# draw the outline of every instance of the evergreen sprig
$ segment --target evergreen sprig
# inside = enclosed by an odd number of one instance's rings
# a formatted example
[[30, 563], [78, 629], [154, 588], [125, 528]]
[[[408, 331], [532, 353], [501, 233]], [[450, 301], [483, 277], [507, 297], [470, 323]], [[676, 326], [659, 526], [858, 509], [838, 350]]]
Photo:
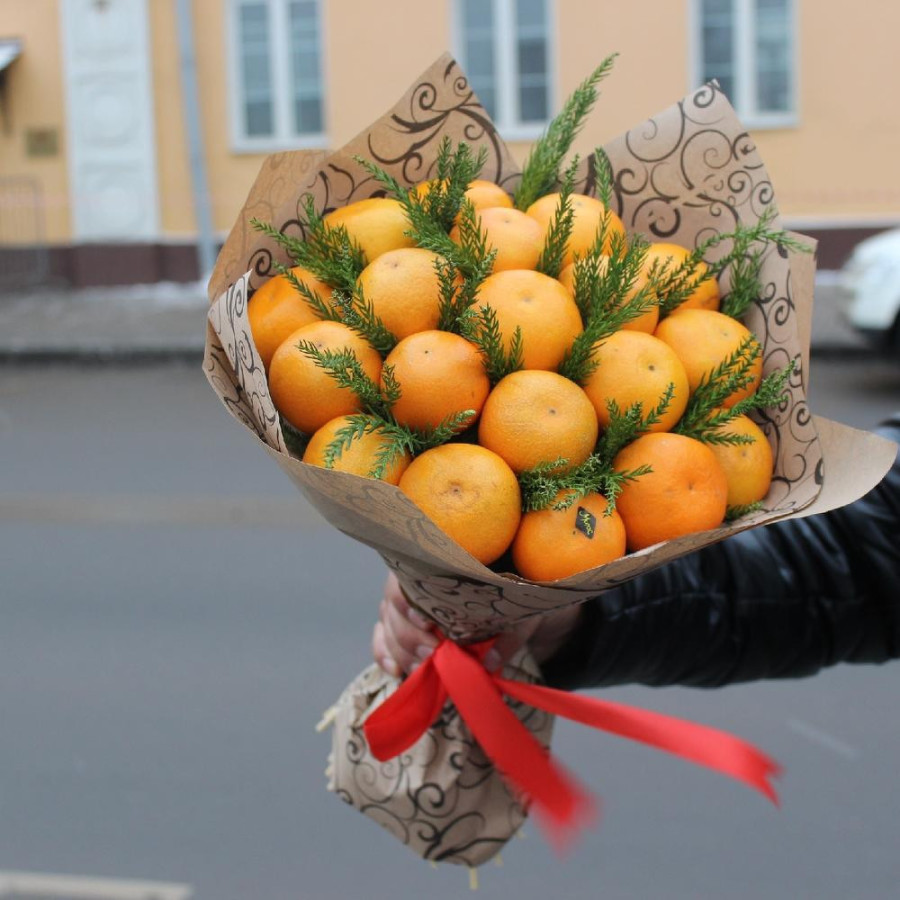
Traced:
[[566, 171], [559, 192], [559, 200], [546, 234], [543, 248], [536, 269], [553, 278], [557, 278], [560, 272], [568, 243], [574, 224], [574, 208], [572, 202], [577, 165], [579, 161], [577, 155]]
[[386, 419], [390, 416], [390, 409], [399, 397], [399, 387], [394, 379], [390, 367], [386, 367], [383, 376], [384, 388], [372, 380], [365, 372], [357, 356], [351, 349], [332, 350], [319, 348], [314, 342], [302, 340], [297, 343], [297, 349], [327, 373], [339, 387], [351, 390], [367, 410]]
[[507, 345], [502, 332], [496, 312], [489, 304], [476, 309], [468, 308], [459, 319], [460, 334], [478, 347], [484, 358], [486, 372], [493, 386], [511, 372], [522, 368], [524, 361], [524, 347], [521, 327], [517, 326]]
[[567, 100], [558, 115], [551, 121], [543, 135], [534, 143], [524, 166], [520, 184], [515, 193], [515, 207], [524, 211], [541, 196], [553, 192], [559, 180], [560, 167], [584, 121], [597, 99], [597, 86], [610, 72], [617, 54], [612, 54], [605, 59], [578, 87]]
[[316, 209], [312, 195], [305, 195], [300, 202], [303, 212], [301, 220], [306, 236], [305, 240], [283, 234], [274, 226], [255, 218], [250, 221], [254, 228], [270, 237], [283, 247], [295, 265], [299, 265], [309, 270], [315, 277], [339, 290], [350, 292], [354, 288], [357, 278], [367, 264], [365, 254], [356, 242], [352, 240], [344, 226], [329, 227]]
[[654, 425], [658, 423], [670, 406], [674, 393], [675, 387], [673, 383], [669, 383], [656, 406], [644, 412], [643, 403], [635, 402], [623, 410], [614, 399], [608, 399], [607, 404], [610, 420], [598, 443], [596, 453], [605, 466], [610, 467], [620, 450], [645, 433]]
[[613, 194], [613, 173], [611, 164], [608, 156], [602, 147], [597, 147], [594, 151], [593, 158], [597, 197], [608, 211], [611, 207]]
[[348, 416], [346, 424], [337, 430], [324, 451], [324, 460], [326, 468], [332, 468], [341, 456], [353, 443], [369, 433], [380, 433], [383, 439], [375, 456], [369, 477], [382, 479], [398, 459], [404, 455], [414, 457], [423, 451], [447, 442], [467, 426], [477, 415], [476, 411], [470, 409], [448, 416], [434, 428], [419, 430], [399, 424], [390, 415], [369, 411]]
[[[785, 399], [787, 382], [797, 365], [792, 359], [789, 364], [763, 378], [757, 389], [727, 408], [714, 401], [723, 391], [712, 389], [707, 397], [697, 397], [706, 382], [700, 386], [690, 400], [683, 416], [674, 430], [679, 433], [710, 444], [742, 444], [754, 442], [752, 437], [722, 430], [737, 417], [757, 409], [767, 409], [780, 405]], [[736, 383], [743, 381], [745, 386], [748, 382], [740, 377]], [[735, 374], [743, 367], [736, 366]], [[715, 380], [715, 373], [710, 380]]]
[[607, 500], [605, 515], [611, 515], [615, 508], [616, 500], [625, 484], [653, 470], [645, 465], [630, 471], [616, 471], [597, 452], [580, 465], [568, 470], [560, 470], [566, 460], [560, 459], [537, 466], [520, 474], [524, 512], [547, 509], [564, 510], [569, 508], [585, 496], [594, 493], [602, 494]]
[[[758, 295], [759, 288], [753, 281], [758, 278], [758, 266], [764, 249], [759, 249], [752, 254], [750, 248], [757, 244], [778, 246], [779, 251], [811, 252], [809, 247], [796, 239], [784, 230], [770, 228], [778, 212], [770, 206], [755, 224], [749, 225], [739, 224], [734, 230], [713, 235], [698, 245], [680, 265], [666, 267], [658, 273], [654, 286], [659, 297], [660, 317], [668, 315], [680, 306], [702, 282], [719, 277], [730, 266], [738, 266], [737, 272], [732, 271], [733, 292], [736, 285], [739, 291], [732, 302], [722, 307], [738, 310], [737, 318]], [[700, 270], [709, 251], [730, 240], [732, 245], [723, 257]], [[748, 255], [761, 254], [756, 262], [748, 261]]]
[[375, 311], [373, 304], [365, 296], [362, 284], [357, 281], [350, 291], [335, 291], [333, 296], [340, 311], [341, 319], [345, 324], [366, 339], [382, 356], [386, 356], [397, 343], [397, 338], [385, 325]]
[[700, 440], [713, 429], [734, 417], [730, 411], [722, 409], [725, 401], [737, 391], [744, 389], [754, 381], [754, 367], [762, 352], [759, 342], [753, 334], [748, 334], [728, 356], [703, 377], [689, 399], [686, 409], [674, 430], [678, 433]]
[[634, 292], [633, 289], [644, 264], [648, 247], [648, 243], [637, 235], [628, 241], [619, 233], [614, 233], [611, 238], [609, 257], [602, 255], [602, 244], [598, 241], [585, 258], [576, 260], [574, 272], [575, 300], [582, 314], [585, 329], [574, 340], [558, 370], [561, 374], [582, 385], [598, 366], [594, 347], [629, 322], [651, 309], [657, 302], [650, 280]]
[[739, 518], [763, 509], [763, 505], [762, 501], [756, 501], [751, 503], [729, 506], [726, 509], [725, 517], [724, 518], [725, 522], [732, 522]]
[[291, 268], [277, 263], [276, 270], [279, 274], [283, 275], [320, 319], [338, 321], [342, 319], [338, 300], [340, 293], [336, 297], [334, 291], [331, 296], [332, 303], [328, 303], [315, 291], [310, 288], [305, 281], [301, 280]]

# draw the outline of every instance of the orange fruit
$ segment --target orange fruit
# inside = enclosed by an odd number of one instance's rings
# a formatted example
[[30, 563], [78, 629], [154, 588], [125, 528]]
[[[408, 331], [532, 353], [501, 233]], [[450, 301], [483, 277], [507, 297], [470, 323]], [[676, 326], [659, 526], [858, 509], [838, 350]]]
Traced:
[[[659, 310], [655, 302], [645, 312], [630, 320], [621, 326], [621, 330], [640, 331], [650, 334], [654, 332], [659, 320]], [[575, 263], [570, 263], [560, 271], [558, 279], [574, 298], [575, 294]], [[621, 304], [627, 303], [642, 289], [646, 286], [648, 276], [643, 272], [639, 272], [633, 284], [622, 299]], [[609, 256], [601, 256], [597, 261], [599, 273], [602, 278], [608, 266]]]
[[652, 466], [651, 472], [626, 483], [617, 499], [616, 507], [624, 522], [629, 550], [639, 550], [670, 539], [715, 528], [722, 523], [726, 511], [728, 486], [724, 471], [710, 448], [699, 441], [682, 435], [669, 433], [650, 433], [641, 436], [621, 450], [613, 462], [617, 471], [632, 471], [643, 465]]
[[427, 450], [415, 458], [400, 478], [399, 489], [443, 531], [485, 566], [498, 559], [506, 550], [514, 538], [521, 516], [521, 494], [515, 474], [499, 456], [478, 445], [462, 443], [449, 443]]
[[[711, 372], [738, 350], [741, 343], [751, 336], [751, 332], [738, 321], [717, 311], [696, 309], [680, 309], [661, 321], [654, 334], [671, 347], [684, 365], [692, 393], [704, 378], [708, 378]], [[751, 379], [745, 387], [735, 391], [721, 404], [729, 408], [739, 400], [756, 390], [762, 378], [762, 354], [759, 354], [750, 368]]]
[[[509, 194], [500, 186], [490, 181], [483, 179], [474, 179], [469, 185], [464, 195], [476, 210], [494, 207], [513, 208], [513, 201]], [[433, 179], [417, 184], [416, 191], [419, 195], [425, 197], [432, 189], [432, 185], [436, 185], [437, 181]]]
[[391, 198], [379, 197], [352, 202], [325, 215], [324, 221], [327, 226], [332, 227], [344, 226], [352, 240], [356, 242], [366, 255], [366, 261], [370, 263], [383, 253], [393, 249], [416, 246], [414, 240], [404, 233], [411, 227], [400, 202]]
[[472, 310], [477, 312], [487, 305], [495, 311], [501, 335], [508, 353], [516, 327], [521, 328], [523, 348], [523, 368], [556, 370], [573, 341], [583, 330], [580, 314], [572, 296], [557, 280], [533, 270], [498, 271], [487, 277], [480, 286]]
[[481, 411], [490, 390], [490, 382], [485, 370], [483, 358], [477, 347], [459, 335], [445, 331], [431, 330], [411, 335], [398, 342], [385, 359], [384, 366], [393, 368], [394, 379], [400, 384], [401, 395], [392, 408], [392, 415], [398, 423], [420, 430], [434, 428], [449, 416], [469, 410], [475, 410], [472, 419], [457, 430], [461, 431], [472, 424]]
[[708, 443], [709, 447], [717, 458], [725, 473], [728, 485], [728, 506], [741, 506], [751, 504], [761, 500], [767, 495], [773, 474], [773, 455], [771, 447], [762, 429], [746, 415], [739, 415], [721, 426], [716, 431], [753, 437], [753, 442], [748, 444], [728, 444]]
[[489, 208], [513, 208], [513, 201], [509, 194], [501, 187], [492, 182], [482, 179], [475, 179], [469, 185], [464, 195], [470, 201], [476, 210], [483, 210]]
[[440, 316], [440, 284], [435, 265], [440, 258], [436, 253], [422, 248], [410, 247], [391, 250], [380, 255], [365, 268], [358, 279], [364, 297], [372, 306], [375, 313], [393, 335], [399, 339], [417, 332], [437, 328]]
[[483, 409], [478, 431], [478, 443], [499, 454], [517, 474], [560, 458], [566, 461], [558, 470], [568, 470], [584, 462], [594, 450], [599, 431], [596, 414], [589, 398], [578, 385], [557, 373], [538, 370], [522, 370], [511, 373], [499, 381], [489, 395]]
[[[488, 207], [478, 211], [479, 229], [485, 238], [488, 249], [496, 249], [497, 253], [493, 266], [493, 272], [515, 269], [535, 269], [543, 249], [544, 237], [542, 228], [531, 218], [519, 210], [505, 207]], [[458, 225], [454, 225], [450, 232], [450, 238], [458, 243], [460, 239]]]
[[[624, 237], [625, 229], [621, 219], [612, 211], [607, 209], [601, 201], [587, 195], [574, 193], [570, 195], [574, 215], [572, 231], [566, 245], [566, 249], [563, 259], [563, 266], [573, 262], [574, 256], [585, 256], [593, 246], [599, 229], [605, 218], [607, 225], [606, 235], [603, 246], [603, 254], [610, 254], [612, 237], [616, 232]], [[560, 200], [559, 193], [551, 193], [543, 196], [530, 205], [525, 213], [534, 219], [541, 227], [542, 239], [546, 234], [555, 216]]]
[[[708, 271], [706, 262], [700, 262], [696, 270], [696, 288], [678, 308], [678, 310], [692, 308], [718, 310], [720, 305], [720, 295], [717, 280], [711, 277], [701, 281]], [[643, 265], [644, 273], [648, 274], [655, 261], [659, 261], [659, 274], [672, 273], [689, 257], [690, 251], [679, 244], [659, 242], [650, 244]]]
[[[371, 477], [371, 473], [376, 465], [378, 453], [389, 440], [382, 432], [367, 432], [350, 443], [333, 462], [332, 469], [365, 477]], [[312, 435], [302, 458], [305, 463], [326, 468], [325, 454], [328, 446], [335, 438], [338, 431], [351, 422], [349, 416], [339, 416], [325, 423]], [[395, 458], [381, 480], [396, 485], [413, 457], [405, 450]]]
[[622, 413], [634, 403], [641, 402], [644, 416], [658, 406], [670, 383], [674, 385], [673, 395], [667, 408], [658, 422], [648, 428], [652, 432], [669, 431], [675, 426], [685, 410], [689, 397], [689, 383], [684, 367], [675, 352], [665, 343], [652, 335], [634, 331], [619, 331], [594, 346], [592, 357], [600, 363], [582, 386], [594, 406], [600, 425], [604, 428], [609, 426], [611, 417], [608, 406], [610, 400], [615, 401]]
[[[601, 494], [593, 493], [581, 498], [564, 510], [550, 508], [524, 513], [512, 545], [512, 557], [516, 569], [523, 577], [536, 581], [552, 581], [605, 564], [624, 555], [626, 550], [626, 535], [623, 521], [616, 511], [606, 516], [607, 500]], [[565, 491], [556, 497], [557, 502], [564, 497]]]
[[[253, 292], [248, 304], [247, 315], [254, 343], [265, 367], [268, 368], [272, 355], [285, 338], [302, 326], [320, 320], [318, 315], [285, 275], [279, 274], [269, 279]], [[319, 280], [304, 268], [298, 266], [291, 269], [294, 276], [325, 302], [329, 303], [333, 288]]]
[[347, 388], [340, 387], [329, 374], [298, 349], [298, 341], [310, 342], [320, 349], [334, 351], [351, 350], [356, 356], [367, 376], [377, 383], [380, 376], [382, 361], [380, 354], [363, 338], [342, 323], [324, 320], [302, 327], [294, 332], [278, 347], [271, 360], [268, 377], [270, 395], [276, 408], [294, 427], [307, 434], [311, 434], [331, 419], [359, 411], [360, 403], [355, 394]]

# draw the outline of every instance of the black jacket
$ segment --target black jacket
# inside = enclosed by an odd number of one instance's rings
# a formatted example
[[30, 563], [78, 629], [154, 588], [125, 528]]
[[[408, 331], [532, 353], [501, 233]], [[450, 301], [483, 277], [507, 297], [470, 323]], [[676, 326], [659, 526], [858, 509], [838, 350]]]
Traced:
[[[900, 454], [888, 475], [873, 491], [851, 505], [818, 516], [790, 520], [746, 531], [653, 571], [584, 604], [579, 623], [567, 644], [542, 667], [548, 684], [566, 689], [632, 683], [658, 686], [674, 684], [709, 687], [757, 679], [802, 677], [839, 662], [878, 663], [900, 656]], [[879, 429], [885, 436], [900, 443], [900, 412]]]

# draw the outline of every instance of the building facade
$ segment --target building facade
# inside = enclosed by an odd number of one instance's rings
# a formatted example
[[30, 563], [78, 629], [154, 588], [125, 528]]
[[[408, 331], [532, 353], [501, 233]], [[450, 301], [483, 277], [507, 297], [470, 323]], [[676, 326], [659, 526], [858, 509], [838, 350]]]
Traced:
[[785, 223], [820, 238], [820, 267], [836, 267], [856, 239], [900, 223], [900, 122], [891, 93], [900, 80], [900, 60], [891, 45], [900, 28], [900, 4], [861, 0], [852, 17], [834, 0], [656, 0], [628, 5], [602, 0], [384, 0], [376, 5], [346, 0], [0, 0], [0, 287], [45, 280], [81, 285], [194, 279], [203, 274], [196, 247], [226, 235], [266, 154], [294, 148], [338, 148], [390, 107], [416, 77], [448, 48], [460, 60], [477, 94], [520, 159], [565, 97], [608, 53], [620, 55], [575, 149], [585, 153], [678, 100], [708, 78], [716, 78], [731, 99], [769, 170]]

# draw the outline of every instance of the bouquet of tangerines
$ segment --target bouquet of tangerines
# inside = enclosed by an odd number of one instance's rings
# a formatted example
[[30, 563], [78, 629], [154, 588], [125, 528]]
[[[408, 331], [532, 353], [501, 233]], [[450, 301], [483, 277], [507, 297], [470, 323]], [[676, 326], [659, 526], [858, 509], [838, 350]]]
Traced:
[[[568, 154], [612, 61], [607, 60], [573, 93], [519, 171], [452, 58], [444, 57], [428, 70], [396, 106], [348, 147], [329, 155], [280, 154], [267, 160], [213, 273], [205, 372], [223, 401], [331, 523], [377, 549], [421, 610], [449, 638], [413, 676], [400, 683], [372, 665], [350, 684], [327, 718], [335, 723], [329, 787], [426, 858], [476, 865], [495, 854], [522, 822], [530, 802], [567, 825], [577, 816], [578, 796], [545, 753], [557, 704], [533, 694], [541, 675], [525, 651], [493, 680], [476, 664], [491, 637], [528, 618], [588, 599], [609, 586], [740, 529], [795, 513], [819, 495], [823, 454], [804, 400], [794, 308], [808, 292], [812, 271], [797, 266], [805, 245], [778, 228], [764, 169], [757, 159], [729, 158], [736, 173], [718, 182], [743, 186], [746, 196], [691, 194], [692, 186], [710, 180], [704, 142], [723, 139], [732, 147], [745, 132], [720, 92], [708, 87], [639, 130], [579, 160]], [[676, 155], [681, 187], [659, 196], [654, 185], [673, 180], [665, 168]], [[667, 725], [634, 720], [631, 734], [664, 735]], [[702, 761], [717, 743], [704, 733], [688, 756]], [[674, 205], [676, 225], [661, 237], [659, 208]], [[665, 138], [665, 152], [642, 152], [645, 134]], [[594, 706], [580, 720], [598, 723]], [[724, 208], [734, 227], [722, 228]]]
[[[599, 197], [574, 191], [578, 157], [561, 169], [601, 68], [575, 94], [533, 150], [514, 194], [478, 177], [486, 156], [445, 139], [437, 150], [436, 177], [408, 188], [366, 159], [356, 159], [384, 189], [385, 196], [359, 200], [321, 216], [310, 197], [303, 202], [302, 239], [286, 235], [267, 222], [254, 223], [284, 247], [292, 262], [250, 296], [248, 314], [252, 335], [267, 371], [269, 392], [296, 451], [306, 463], [393, 483], [473, 558], [536, 581], [558, 580], [666, 540], [710, 529], [759, 508], [773, 477], [773, 455], [764, 433], [746, 413], [779, 404], [791, 365], [762, 378], [762, 343], [739, 319], [762, 290], [759, 271], [765, 249], [796, 244], [785, 232], [770, 229], [771, 212], [754, 224], [716, 235], [692, 249], [627, 233], [611, 205], [611, 169], [600, 148], [592, 161]], [[710, 266], [703, 256], [727, 241], [731, 249]], [[730, 293], [721, 300], [719, 279], [730, 276]]]

